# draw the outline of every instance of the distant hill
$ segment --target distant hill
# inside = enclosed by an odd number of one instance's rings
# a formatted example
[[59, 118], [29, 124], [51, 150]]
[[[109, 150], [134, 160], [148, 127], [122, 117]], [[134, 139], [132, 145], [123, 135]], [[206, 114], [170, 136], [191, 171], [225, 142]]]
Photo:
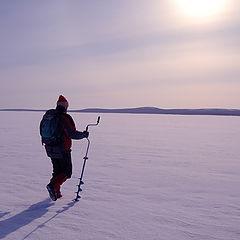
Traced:
[[[119, 113], [138, 114], [162, 114], [183, 115], [211, 115], [232, 116], [240, 116], [240, 109], [227, 109], [213, 108], [191, 109], [162, 109], [154, 107], [140, 107], [138, 108], [132, 108], [112, 109], [94, 108], [90, 108], [79, 110], [70, 110], [67, 112], [75, 112], [96, 113]], [[43, 112], [47, 110], [45, 110], [23, 109], [0, 109], [0, 111], [28, 111]]]
[[184, 115], [212, 115], [233, 116], [240, 116], [240, 109], [210, 109], [206, 108], [200, 109], [162, 109], [154, 107], [140, 107], [138, 108], [133, 108], [113, 109], [92, 108], [91, 108], [79, 110], [73, 110], [70, 112], [79, 112], [100, 113], [120, 113], [139, 114], [163, 114]]

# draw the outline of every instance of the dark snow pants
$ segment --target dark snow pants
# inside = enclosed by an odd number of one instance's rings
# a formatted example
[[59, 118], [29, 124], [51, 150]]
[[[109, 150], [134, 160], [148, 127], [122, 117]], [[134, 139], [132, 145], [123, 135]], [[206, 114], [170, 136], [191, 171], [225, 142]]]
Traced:
[[72, 172], [72, 165], [71, 156], [71, 152], [69, 151], [70, 152], [63, 153], [62, 158], [51, 158], [52, 163], [53, 167], [53, 171], [52, 176], [55, 177], [56, 177], [61, 174], [65, 173], [67, 177], [67, 178], [71, 178]]

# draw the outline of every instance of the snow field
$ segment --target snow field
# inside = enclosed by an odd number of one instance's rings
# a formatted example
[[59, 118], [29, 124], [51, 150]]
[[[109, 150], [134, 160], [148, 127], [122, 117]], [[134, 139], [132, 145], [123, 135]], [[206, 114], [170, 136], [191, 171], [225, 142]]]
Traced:
[[[51, 164], [41, 145], [38, 128], [42, 113], [36, 112], [0, 112], [0, 127], [1, 133], [0, 152], [2, 172], [0, 182], [1, 199], [0, 197], [0, 239], [18, 240], [54, 239], [115, 240], [186, 240], [190, 239], [199, 240], [240, 240], [240, 210], [239, 203], [240, 195], [239, 182], [240, 178], [239, 147], [240, 134], [239, 117], [190, 116], [154, 115], [101, 114], [101, 121], [98, 127], [89, 128], [91, 143], [84, 178], [82, 197], [78, 203], [71, 201], [75, 196], [79, 177], [86, 148], [86, 141], [73, 141], [73, 177], [62, 186], [63, 198], [54, 202], [50, 201], [45, 187], [51, 176]], [[87, 123], [95, 123], [98, 114], [76, 114], [72, 115], [79, 130], [84, 130]]]

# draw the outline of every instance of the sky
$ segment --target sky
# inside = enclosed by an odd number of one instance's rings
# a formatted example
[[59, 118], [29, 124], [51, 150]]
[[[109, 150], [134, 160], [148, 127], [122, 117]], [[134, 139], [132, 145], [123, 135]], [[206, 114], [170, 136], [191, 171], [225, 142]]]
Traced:
[[116, 108], [150, 106], [162, 108], [240, 108], [240, 17], [239, 13], [240, 1], [236, 0], [136, 0], [32, 0], [0, 0], [0, 79], [1, 83], [0, 94], [0, 108], [22, 108], [45, 109], [55, 107], [59, 94], [63, 94], [68, 100], [70, 109], [79, 109], [95, 107], [108, 108]]

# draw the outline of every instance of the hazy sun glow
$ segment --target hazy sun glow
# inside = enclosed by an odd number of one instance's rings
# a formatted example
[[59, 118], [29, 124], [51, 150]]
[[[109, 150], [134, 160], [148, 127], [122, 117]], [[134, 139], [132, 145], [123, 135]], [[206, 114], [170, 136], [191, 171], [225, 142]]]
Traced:
[[228, 0], [175, 0], [178, 10], [179, 8], [183, 16], [192, 18], [205, 20], [207, 20], [203, 18], [210, 18], [218, 15], [225, 10], [227, 6]]

